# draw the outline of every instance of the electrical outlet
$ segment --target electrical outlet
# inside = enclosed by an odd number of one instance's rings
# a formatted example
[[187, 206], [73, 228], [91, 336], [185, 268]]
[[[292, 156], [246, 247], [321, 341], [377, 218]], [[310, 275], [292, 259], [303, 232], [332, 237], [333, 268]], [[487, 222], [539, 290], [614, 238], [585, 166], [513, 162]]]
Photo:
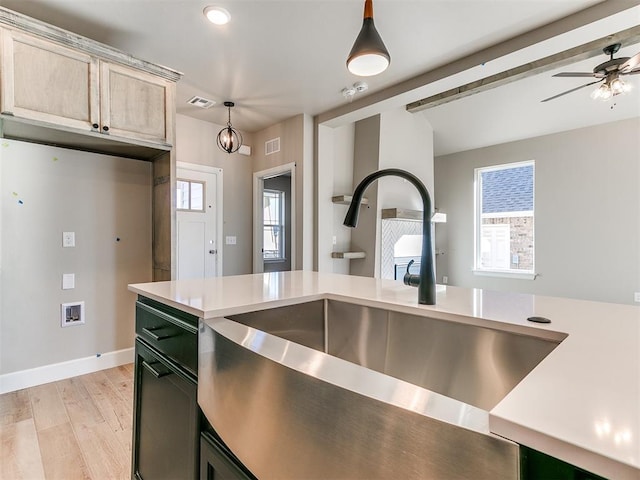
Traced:
[[61, 304], [61, 326], [66, 327], [74, 325], [78, 325], [85, 324], [85, 319], [84, 300], [79, 302], [74, 302]]
[[75, 247], [75, 232], [63, 232], [63, 247], [67, 248], [68, 247]]
[[444, 285], [448, 284], [448, 276], [443, 276], [442, 279], [442, 284], [444, 284]]
[[337, 245], [337, 238], [338, 237], [334, 236], [332, 238], [332, 243], [333, 245]]
[[634, 301], [640, 303], [640, 292], [635, 292], [634, 295]]

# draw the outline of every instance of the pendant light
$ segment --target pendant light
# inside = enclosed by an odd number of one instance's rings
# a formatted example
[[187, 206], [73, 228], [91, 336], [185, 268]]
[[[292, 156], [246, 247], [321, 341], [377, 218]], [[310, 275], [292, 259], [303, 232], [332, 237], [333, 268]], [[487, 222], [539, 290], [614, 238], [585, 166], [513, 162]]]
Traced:
[[225, 101], [224, 104], [228, 109], [228, 119], [227, 126], [220, 131], [217, 136], [217, 146], [224, 151], [230, 154], [237, 152], [242, 145], [242, 137], [241, 133], [232, 127], [230, 116], [230, 108], [234, 106], [234, 102]]
[[347, 60], [347, 67], [350, 72], [359, 76], [372, 76], [384, 72], [390, 63], [390, 55], [374, 25], [372, 0], [365, 0], [363, 25], [354, 43]]

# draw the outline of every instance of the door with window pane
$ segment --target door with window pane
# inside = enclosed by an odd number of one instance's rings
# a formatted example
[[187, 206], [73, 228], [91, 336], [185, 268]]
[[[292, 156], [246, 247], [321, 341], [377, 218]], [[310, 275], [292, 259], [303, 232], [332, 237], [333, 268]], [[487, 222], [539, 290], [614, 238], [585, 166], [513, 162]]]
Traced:
[[218, 250], [216, 225], [217, 221], [216, 186], [217, 182], [216, 173], [209, 173], [182, 168], [178, 168], [177, 172], [176, 191], [177, 252], [177, 279], [205, 278], [218, 276], [217, 265]]

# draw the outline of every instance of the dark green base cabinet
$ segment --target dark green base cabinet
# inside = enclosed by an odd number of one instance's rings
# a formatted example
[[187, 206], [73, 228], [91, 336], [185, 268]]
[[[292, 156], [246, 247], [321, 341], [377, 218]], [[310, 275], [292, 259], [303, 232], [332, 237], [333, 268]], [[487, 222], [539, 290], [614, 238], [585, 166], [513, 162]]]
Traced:
[[521, 472], [521, 480], [607, 480], [602, 477], [592, 474], [567, 463], [527, 447], [520, 446]]
[[220, 443], [215, 437], [208, 432], [202, 432], [200, 443], [200, 480], [254, 480], [255, 478], [248, 472], [231, 458], [225, 445]]
[[143, 480], [251, 480], [255, 479], [219, 439], [202, 414], [197, 403], [197, 380], [198, 318], [141, 296], [136, 303], [136, 321], [134, 403], [132, 466], [132, 480]]
[[199, 426], [198, 424], [197, 389], [195, 381], [185, 375], [178, 366], [169, 361], [140, 340], [136, 340], [136, 352], [135, 373], [136, 381], [135, 400], [136, 420], [134, 426], [133, 473], [136, 479], [154, 480], [196, 479]]

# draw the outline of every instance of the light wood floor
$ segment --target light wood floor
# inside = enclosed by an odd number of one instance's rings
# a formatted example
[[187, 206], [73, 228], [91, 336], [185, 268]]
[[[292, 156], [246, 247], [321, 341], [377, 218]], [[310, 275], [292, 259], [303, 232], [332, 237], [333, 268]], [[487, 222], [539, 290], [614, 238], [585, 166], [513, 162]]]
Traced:
[[130, 479], [130, 468], [132, 429], [133, 385], [133, 364], [123, 366], [5, 394], [0, 395], [0, 480], [58, 479], [63, 480], [90, 479], [95, 480]]

